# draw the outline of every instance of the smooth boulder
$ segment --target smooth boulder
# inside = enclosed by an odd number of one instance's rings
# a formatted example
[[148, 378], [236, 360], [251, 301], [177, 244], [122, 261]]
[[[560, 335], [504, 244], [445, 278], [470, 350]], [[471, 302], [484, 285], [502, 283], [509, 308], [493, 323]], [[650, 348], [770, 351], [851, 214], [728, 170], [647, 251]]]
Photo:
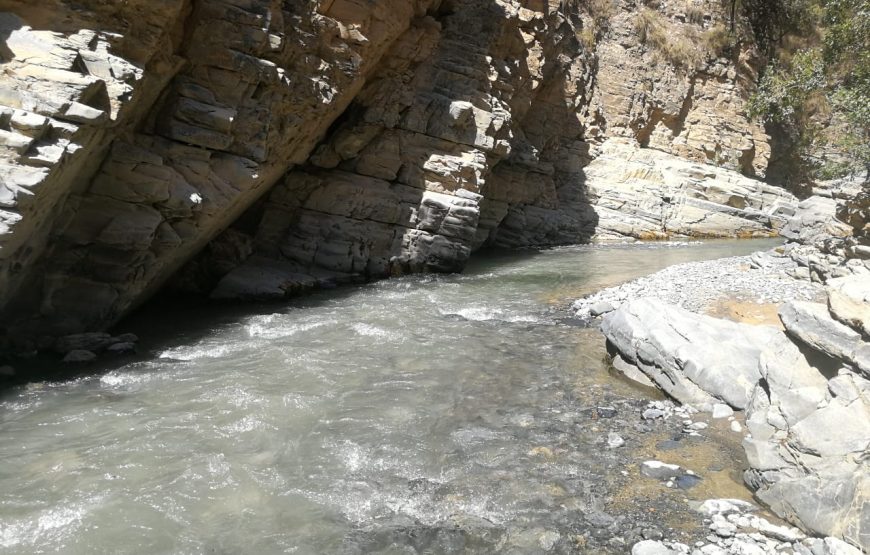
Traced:
[[681, 402], [711, 409], [713, 405], [722, 401], [735, 408], [742, 409], [748, 404], [755, 386], [761, 377], [758, 362], [761, 352], [777, 346], [782, 349], [794, 348], [783, 333], [771, 327], [751, 326], [696, 314], [653, 298], [643, 298], [628, 302], [604, 317], [601, 327], [611, 348], [618, 352], [624, 361], [635, 366], [669, 395]]

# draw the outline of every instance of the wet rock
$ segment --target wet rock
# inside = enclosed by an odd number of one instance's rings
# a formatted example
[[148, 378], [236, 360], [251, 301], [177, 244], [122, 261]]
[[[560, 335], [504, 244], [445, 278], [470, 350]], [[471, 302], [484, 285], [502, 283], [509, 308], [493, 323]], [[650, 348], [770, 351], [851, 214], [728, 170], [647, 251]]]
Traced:
[[136, 348], [136, 344], [132, 342], [117, 342], [119, 343], [114, 343], [106, 348], [106, 353], [117, 354], [122, 354], [135, 352]]
[[115, 342], [124, 343], [132, 343], [134, 344], [139, 342], [139, 338], [136, 334], [132, 333], [123, 333], [113, 338]]
[[635, 366], [626, 362], [619, 354], [612, 357], [612, 364], [613, 368], [627, 378], [638, 384], [647, 387], [654, 388], [657, 386], [648, 377]]
[[607, 419], [617, 417], [618, 411], [613, 407], [597, 407], [596, 412], [599, 418], [603, 418]]
[[696, 485], [702, 479], [691, 471], [683, 468], [678, 465], [670, 464], [659, 461], [652, 460], [643, 462], [640, 468], [640, 473], [644, 476], [662, 481], [667, 482], [668, 487], [676, 486], [682, 489], [688, 489]]
[[698, 476], [693, 474], [684, 474], [679, 476], [678, 476], [673, 480], [673, 484], [680, 489], [687, 490], [692, 488], [703, 480]]
[[91, 351], [82, 349], [76, 349], [68, 352], [63, 358], [63, 362], [68, 363], [80, 363], [91, 362], [97, 358], [97, 354]]
[[102, 332], [93, 332], [89, 333], [74, 334], [58, 338], [55, 343], [54, 348], [57, 352], [64, 354], [76, 350], [86, 350], [95, 352], [99, 352], [116, 341], [110, 334]]
[[0, 368], [0, 378], [9, 378], [14, 377], [16, 373], [14, 368], [9, 365], [2, 365]]

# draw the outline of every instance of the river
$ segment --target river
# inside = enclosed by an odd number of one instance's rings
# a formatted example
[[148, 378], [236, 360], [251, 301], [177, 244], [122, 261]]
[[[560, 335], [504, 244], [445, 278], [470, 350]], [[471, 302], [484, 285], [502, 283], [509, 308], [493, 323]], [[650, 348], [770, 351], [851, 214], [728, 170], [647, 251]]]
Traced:
[[[317, 293], [285, 304], [210, 309], [196, 313], [154, 304], [124, 324], [144, 337], [138, 357], [110, 360], [98, 370], [78, 377], [29, 383], [2, 391], [0, 403], [0, 554], [475, 553], [626, 552], [627, 531], [666, 524], [646, 507], [683, 503], [686, 492], [672, 492], [659, 485], [638, 487], [632, 467], [659, 435], [640, 429], [636, 416], [649, 394], [608, 374], [600, 333], [576, 326], [565, 307], [577, 296], [681, 262], [744, 254], [772, 245], [770, 241], [713, 241], [709, 242], [570, 247], [477, 257], [464, 274], [412, 276]], [[627, 446], [611, 450], [603, 447], [608, 430], [622, 430]], [[596, 407], [614, 408], [618, 417], [608, 418]]]

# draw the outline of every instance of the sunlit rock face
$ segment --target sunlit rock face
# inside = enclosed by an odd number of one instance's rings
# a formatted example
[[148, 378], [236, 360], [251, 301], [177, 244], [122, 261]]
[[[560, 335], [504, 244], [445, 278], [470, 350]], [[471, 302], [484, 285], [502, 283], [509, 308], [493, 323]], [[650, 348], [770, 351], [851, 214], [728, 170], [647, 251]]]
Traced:
[[[747, 45], [686, 65], [664, 60], [638, 35], [639, 4], [614, 0], [601, 26], [584, 6], [553, 0], [385, 0], [201, 0], [42, 2], [13, 1], [0, 19], [0, 309], [6, 333], [29, 339], [108, 327], [171, 280], [174, 287], [223, 297], [274, 298], [326, 283], [415, 272], [460, 270], [473, 251], [487, 245], [510, 247], [569, 243], [610, 236], [761, 235], [775, 231], [791, 197], [745, 177], [763, 177], [770, 151], [764, 131], [744, 116], [745, 101], [754, 78], [755, 52]], [[691, 38], [726, 21], [718, 2], [702, 2], [700, 21], [661, 7], [660, 20]], [[640, 181], [606, 170], [628, 158], [640, 160], [635, 176], [646, 173]], [[623, 226], [619, 205], [646, 224]], [[685, 221], [668, 216], [675, 198]], [[674, 180], [662, 167], [685, 166]], [[660, 215], [647, 215], [646, 205], [660, 205]]]

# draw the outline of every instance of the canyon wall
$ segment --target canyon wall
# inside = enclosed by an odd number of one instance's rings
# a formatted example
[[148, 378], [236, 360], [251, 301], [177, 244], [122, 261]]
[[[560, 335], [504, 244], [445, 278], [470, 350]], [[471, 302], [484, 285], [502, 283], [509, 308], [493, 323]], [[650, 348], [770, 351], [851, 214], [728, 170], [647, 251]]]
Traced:
[[717, 1], [705, 0], [660, 3], [653, 7], [629, 0], [283, 0], [84, 0], [1, 0], [0, 13], [0, 334], [39, 347], [40, 338], [109, 327], [163, 286], [209, 293], [216, 298], [275, 298], [324, 284], [424, 271], [459, 271], [475, 249], [559, 244], [617, 237], [758, 236], [776, 233], [794, 206], [789, 194], [761, 183], [771, 153], [767, 135], [744, 114], [759, 63], [752, 43], [726, 39], [727, 15]]

